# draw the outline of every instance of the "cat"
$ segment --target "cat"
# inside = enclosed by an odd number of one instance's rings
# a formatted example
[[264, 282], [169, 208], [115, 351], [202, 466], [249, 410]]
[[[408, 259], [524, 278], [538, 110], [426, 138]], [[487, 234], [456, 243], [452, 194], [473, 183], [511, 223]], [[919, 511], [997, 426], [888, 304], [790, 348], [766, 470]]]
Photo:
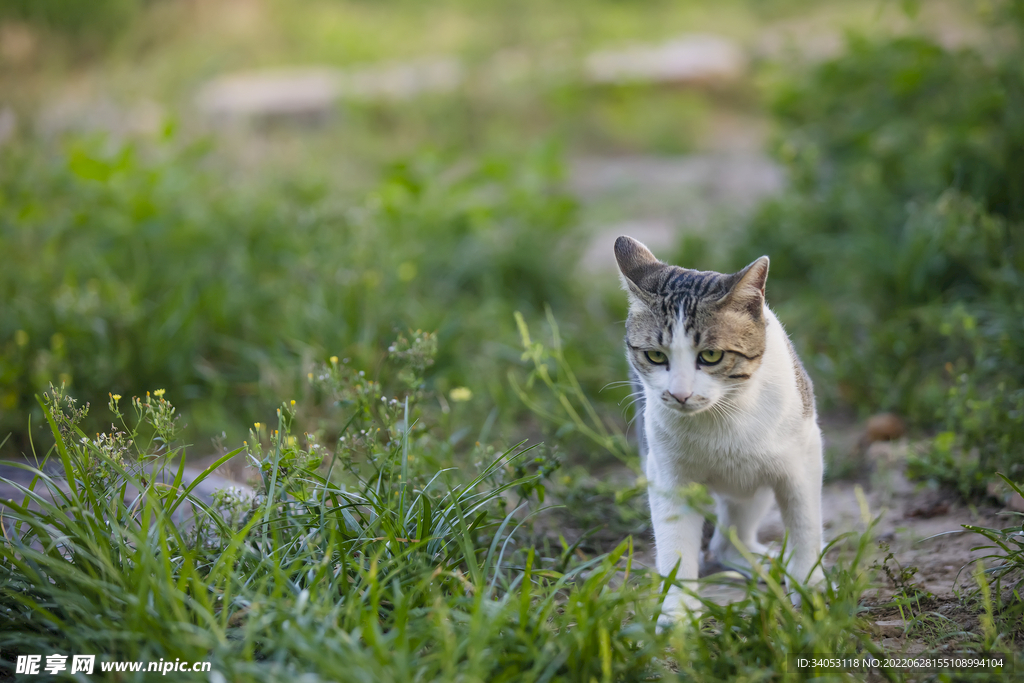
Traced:
[[[757, 542], [757, 526], [776, 498], [788, 532], [787, 573], [809, 586], [821, 586], [825, 576], [818, 560], [822, 542], [821, 491], [823, 470], [822, 445], [812, 385], [781, 324], [764, 302], [769, 259], [764, 255], [734, 275], [692, 270], [662, 263], [641, 243], [625, 235], [616, 239], [614, 251], [629, 302], [626, 326], [626, 353], [636, 391], [643, 397], [638, 403], [638, 422], [655, 539], [657, 572], [666, 577], [678, 566], [677, 578], [686, 581], [698, 578], [704, 515], [686, 505], [678, 491], [692, 482], [705, 485], [715, 498], [718, 522], [707, 551], [719, 564], [749, 573], [749, 565], [729, 538], [729, 528], [734, 527], [737, 540], [753, 554], [766, 554], [766, 548]], [[673, 586], [666, 597], [659, 622], [664, 628], [700, 606], [695, 597]]]

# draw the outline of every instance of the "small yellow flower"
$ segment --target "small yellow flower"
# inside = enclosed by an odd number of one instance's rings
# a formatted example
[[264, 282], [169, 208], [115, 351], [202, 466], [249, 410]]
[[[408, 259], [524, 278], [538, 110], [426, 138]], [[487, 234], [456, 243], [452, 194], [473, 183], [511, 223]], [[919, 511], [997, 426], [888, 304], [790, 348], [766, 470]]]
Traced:
[[290, 403], [290, 404], [293, 408], [296, 404], [296, 402], [295, 400], [291, 400]]
[[417, 276], [417, 268], [416, 264], [410, 261], [401, 263], [398, 267], [397, 272], [399, 280], [403, 282], [410, 282]]
[[121, 395], [117, 394], [113, 394], [111, 395], [112, 399], [116, 402], [119, 401], [122, 397]]
[[262, 426], [260, 422], [255, 422], [254, 425], [256, 431], [258, 432], [261, 428]]
[[159, 398], [164, 396], [165, 392], [165, 389], [160, 388], [162, 389], [158, 389], [153, 392], [154, 395]]
[[306, 374], [309, 381], [312, 381], [313, 379], [313, 373], [311, 372]]
[[329, 359], [332, 365], [337, 365], [338, 361], [339, 360], [337, 356], [331, 356], [330, 359]]
[[472, 391], [467, 387], [456, 387], [450, 391], [449, 396], [453, 402], [462, 402], [469, 401], [472, 397]]

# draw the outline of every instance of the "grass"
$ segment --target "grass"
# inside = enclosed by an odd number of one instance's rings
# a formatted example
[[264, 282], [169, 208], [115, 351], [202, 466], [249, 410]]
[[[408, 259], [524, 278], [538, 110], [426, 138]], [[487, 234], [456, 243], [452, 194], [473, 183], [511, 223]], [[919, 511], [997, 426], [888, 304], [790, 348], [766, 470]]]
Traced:
[[[552, 553], [530, 539], [532, 526], [547, 515], [537, 498], [552, 470], [523, 443], [487, 458], [479, 448], [452, 454], [450, 439], [426, 403], [420, 372], [430, 347], [421, 341], [417, 358], [415, 340], [391, 353], [405, 379], [391, 388], [368, 382], [339, 360], [320, 367], [311, 381], [337, 404], [334, 421], [319, 434], [294, 435], [295, 407], [283, 402], [275, 423], [255, 425], [245, 445], [226, 454], [186, 487], [183, 477], [184, 448], [176, 444], [177, 412], [162, 390], [130, 401], [108, 398], [120, 423], [103, 435], [88, 438], [77, 426], [86, 409], [58, 388], [45, 393], [41, 403], [54, 437], [54, 464], [21, 465], [36, 475], [19, 500], [3, 501], [4, 542], [0, 548], [0, 667], [11, 667], [19, 653], [98, 653], [103, 661], [207, 660], [228, 680], [272, 680], [303, 675], [336, 680], [505, 680], [556, 681], [778, 679], [787, 672], [787, 655], [802, 652], [880, 652], [871, 639], [858, 601], [869, 579], [862, 566], [871, 535], [848, 540], [846, 555], [830, 571], [832, 584], [824, 595], [804, 592], [802, 605], [795, 608], [782, 587], [783, 568], [775, 562], [744, 587], [745, 598], [724, 606], [707, 601], [703, 618], [660, 633], [654, 626], [667, 582], [634, 565], [631, 538], [606, 553]], [[205, 500], [192, 495], [197, 484], [221, 463], [242, 452], [260, 476], [254, 494], [229, 489]], [[432, 461], [439, 458], [461, 466], [437, 470]]]
[[[469, 471], [435, 470], [428, 464], [450, 445], [420, 420], [415, 390], [392, 402], [380, 401], [380, 385], [353, 385], [339, 362], [321, 369], [318, 381], [344, 404], [342, 436], [329, 449], [308, 434], [301, 445], [291, 432], [294, 416], [290, 403], [281, 406], [275, 431], [257, 424], [246, 445], [222, 457], [221, 462], [243, 450], [263, 479], [255, 497], [228, 491], [210, 503], [194, 498], [181, 479], [182, 449], [172, 447], [175, 409], [162, 394], [131, 401], [136, 424], [123, 423], [102, 438], [88, 439], [75, 425], [83, 410], [57, 389], [42, 401], [55, 438], [63, 477], [25, 465], [37, 475], [23, 502], [5, 501], [1, 587], [4, 666], [17, 654], [38, 651], [103, 652], [111, 659], [209, 659], [228, 679], [267, 680], [308, 672], [312, 660], [320, 677], [350, 680], [399, 680], [462, 676], [474, 679], [549, 679], [555, 674], [633, 676], [650, 668], [658, 640], [650, 623], [629, 630], [621, 627], [628, 614], [655, 610], [656, 583], [628, 581], [627, 545], [559, 572], [516, 536], [526, 518], [519, 514], [539, 476], [535, 471], [513, 478], [516, 463], [529, 457], [530, 448], [515, 447]], [[166, 467], [169, 484], [157, 481]], [[154, 634], [144, 641], [129, 635]]]
[[[227, 680], [786, 680], [812, 677], [788, 671], [786, 657], [800, 652], [890, 653], [870, 627], [880, 614], [897, 614], [928, 647], [1011, 653], [1020, 651], [1020, 529], [973, 528], [991, 553], [958, 606], [970, 619], [952, 619], [914, 586], [914, 567], [871, 565], [871, 534], [841, 538], [830, 550], [827, 593], [804, 595], [798, 608], [783, 591], [783, 568], [770, 562], [759, 580], [732, 586], [739, 598], [665, 633], [654, 627], [669, 581], [644, 569], [649, 549], [644, 483], [624, 431], [623, 387], [600, 388], [626, 374], [619, 349], [624, 302], [612, 276], [599, 283], [574, 269], [585, 240], [562, 160], [575, 155], [678, 154], [701, 149], [714, 116], [763, 117], [760, 87], [769, 93], [792, 183], [786, 195], [762, 209], [739, 248], [688, 235], [679, 248], [686, 260], [747, 262], [745, 248], [772, 254], [771, 298], [791, 327], [826, 404], [868, 413], [887, 406], [913, 417], [913, 428], [938, 435], [910, 471], [955, 487], [977, 505], [996, 469], [1020, 482], [1015, 456], [1021, 422], [1018, 329], [1019, 161], [1005, 141], [1019, 138], [1019, 82], [1010, 20], [979, 50], [948, 51], [925, 37], [855, 39], [849, 52], [805, 71], [761, 63], [750, 80], [725, 89], [593, 88], [552, 78], [493, 88], [476, 81], [501, 53], [572, 62], [591, 49], [697, 31], [723, 32], [752, 48], [764, 21], [828, 28], [851, 22], [874, 31], [899, 8], [875, 3], [729, 2], [715, 6], [659, 2], [483, 3], [252, 2], [207, 4], [111, 1], [89, 14], [46, 15], [53, 3], [9, 3], [40, 47], [23, 62], [4, 62], [0, 86], [19, 115], [19, 131], [0, 148], [0, 300], [0, 433], [9, 452], [31, 454], [32, 483], [0, 506], [0, 667], [11, 671], [18, 654], [95, 652], [108, 660], [209, 660]], [[271, 125], [206, 136], [189, 113], [196, 86], [224, 70], [313, 61], [342, 66], [441, 53], [463, 58], [478, 78], [456, 93], [400, 104], [345, 105], [314, 130]], [[32, 122], [49, 84], [66, 79], [123, 107], [145, 92], [168, 113], [156, 131], [142, 136], [44, 135]], [[215, 434], [250, 464], [254, 491], [226, 489], [206, 498], [184, 480], [183, 463]], [[862, 599], [888, 573], [898, 589], [882, 606]]]
[[[566, 310], [582, 290], [562, 264], [573, 261], [574, 202], [558, 187], [562, 169], [554, 150], [543, 145], [514, 158], [496, 154], [470, 158], [428, 156], [394, 166], [373, 191], [356, 200], [342, 197], [317, 184], [221, 186], [216, 168], [203, 148], [172, 140], [156, 147], [110, 146], [86, 139], [43, 152], [29, 145], [8, 150], [0, 178], [4, 199], [0, 209], [0, 237], [17, 267], [3, 269], [0, 286], [6, 305], [0, 328], [2, 430], [16, 434], [12, 446], [27, 448], [27, 413], [41, 419], [33, 399], [53, 378], [76, 391], [138, 394], [157, 385], [177, 392], [194, 417], [189, 433], [192, 440], [239, 429], [286, 394], [303, 401], [310, 393], [294, 380], [331, 355], [354, 358], [374, 373], [380, 362], [376, 341], [410, 325], [437, 330], [442, 348], [430, 381], [442, 394], [462, 385], [507, 407], [513, 397], [489, 366], [502, 362], [502, 338], [514, 339], [513, 310], [539, 311], [547, 304]], [[539, 254], [529, 247], [539, 242], [553, 245]], [[92, 432], [110, 419], [105, 414], [90, 425]], [[572, 325], [587, 325], [586, 319], [575, 315]]]
[[[1021, 633], [1022, 616], [1024, 616], [1024, 601], [1021, 596], [1024, 585], [1024, 520], [1018, 529], [1016, 524], [999, 529], [971, 526], [965, 527], [987, 540], [988, 544], [978, 546], [978, 550], [990, 551], [980, 559], [989, 560], [990, 567], [979, 563], [977, 577], [982, 588], [979, 596], [989, 621], [987, 625], [994, 637], [1019, 637]], [[1004, 482], [1020, 495], [1022, 487], [1001, 474]], [[1020, 512], [1007, 511], [1007, 516], [1017, 519], [1023, 518]]]

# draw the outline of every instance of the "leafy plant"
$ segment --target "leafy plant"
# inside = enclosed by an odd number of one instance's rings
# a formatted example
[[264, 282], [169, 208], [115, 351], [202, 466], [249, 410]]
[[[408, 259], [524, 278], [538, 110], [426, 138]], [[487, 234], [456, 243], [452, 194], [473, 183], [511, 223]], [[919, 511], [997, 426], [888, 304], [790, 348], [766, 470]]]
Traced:
[[[7, 147], [0, 171], [0, 241], [9, 261], [0, 274], [0, 295], [6, 303], [0, 321], [0, 433], [13, 433], [12, 447], [28, 450], [27, 417], [42, 417], [32, 398], [54, 380], [85, 396], [114, 391], [128, 396], [158, 385], [181, 397], [194, 420], [185, 427], [193, 440], [249, 423], [251, 416], [272, 408], [281, 394], [301, 399], [306, 390], [294, 379], [305, 375], [314, 360], [333, 353], [354, 358], [371, 371], [381, 360], [375, 341], [413, 325], [437, 330], [442, 350], [433, 371], [441, 391], [464, 385], [481, 394], [503, 391], [486, 383], [496, 350], [475, 341], [513, 333], [512, 312], [571, 302], [575, 288], [563, 261], [573, 259], [563, 248], [574, 210], [573, 201], [555, 188], [561, 170], [552, 149], [541, 146], [514, 159], [486, 155], [466, 161], [426, 154], [391, 168], [371, 191], [358, 198], [337, 198], [315, 183], [254, 181], [226, 190], [206, 146], [181, 144], [172, 137], [148, 146], [72, 138], [55, 150], [34, 143]], [[91, 413], [88, 431], [95, 431], [109, 419], [102, 410]]]
[[[515, 318], [524, 351], [520, 360], [529, 362], [532, 367], [528, 375], [525, 386], [521, 386], [514, 372], [509, 372], [509, 381], [521, 401], [535, 413], [557, 428], [556, 434], [563, 437], [575, 432], [629, 466], [633, 471], [639, 471], [638, 460], [632, 453], [624, 434], [617, 425], [601, 416], [582, 387], [565, 355], [557, 323], [551, 310], [547, 309], [547, 320], [552, 339], [550, 347], [543, 342], [533, 340], [523, 316], [517, 310]], [[538, 379], [547, 390], [554, 406], [548, 407], [530, 391]]]
[[983, 494], [985, 482], [996, 471], [1020, 468], [1021, 392], [1024, 382], [1024, 356], [1018, 343], [1024, 311], [1018, 292], [1024, 277], [1024, 243], [1019, 238], [1024, 225], [1024, 167], [1014, 150], [1024, 143], [1024, 80], [1019, 69], [1024, 30], [1017, 0], [1001, 4], [1001, 29], [1013, 37], [988, 56], [973, 48], [947, 49], [925, 37], [851, 38], [846, 53], [781, 86], [774, 95], [774, 112], [784, 128], [776, 150], [789, 169], [792, 185], [781, 198], [768, 202], [759, 212], [736, 260], [767, 253], [772, 255], [772, 299], [790, 323], [826, 406], [853, 405], [863, 414], [894, 409], [925, 429], [941, 425], [956, 436], [949, 448], [937, 446], [913, 471], [955, 488], [971, 500]]
[[[412, 388], [388, 399], [380, 386], [336, 358], [319, 367], [312, 380], [339, 403], [344, 424], [326, 444], [323, 434], [294, 435], [295, 405], [286, 401], [277, 412], [274, 426], [255, 423], [246, 445], [225, 455], [185, 486], [183, 448], [167, 444], [176, 411], [161, 391], [130, 401], [134, 418], [95, 438], [86, 437], [75, 424], [84, 412], [60, 390], [50, 391], [42, 402], [64, 475], [24, 464], [36, 476], [20, 501], [3, 501], [5, 537], [0, 548], [0, 666], [12, 667], [15, 655], [38, 652], [99, 652], [101, 660], [206, 659], [228, 678], [271, 680], [314, 670], [324, 677], [350, 680], [411, 679], [464, 676], [489, 679], [603, 679], [650, 676], [661, 642], [650, 616], [658, 586], [630, 576], [629, 541], [612, 552], [555, 570], [552, 562], [517, 540], [530, 499], [512, 494], [544, 475], [542, 469], [514, 467], [530, 451], [517, 446], [475, 467], [436, 469], [429, 463], [440, 454], [451, 463], [450, 443], [420, 411], [422, 358], [410, 357], [405, 347], [430, 349], [429, 337], [422, 334], [393, 350]], [[193, 495], [196, 486], [222, 463], [242, 451], [253, 464], [262, 482], [252, 494], [236, 489], [222, 491], [209, 503]], [[110, 396], [111, 409], [120, 414], [119, 397]]]
[[[986, 608], [1000, 619], [1000, 632], [1020, 633], [1024, 615], [1024, 599], [1021, 592], [1024, 587], [1024, 515], [1009, 510], [1006, 514], [1020, 519], [1022, 523], [1019, 527], [1015, 525], [999, 529], [964, 524], [965, 529], [983, 536], [990, 543], [972, 549], [992, 551], [981, 558], [979, 562], [989, 561], [989, 567], [979, 567], [979, 586], [975, 596], [982, 598]], [[1019, 495], [1023, 495], [1022, 487], [1001, 473], [999, 477]]]

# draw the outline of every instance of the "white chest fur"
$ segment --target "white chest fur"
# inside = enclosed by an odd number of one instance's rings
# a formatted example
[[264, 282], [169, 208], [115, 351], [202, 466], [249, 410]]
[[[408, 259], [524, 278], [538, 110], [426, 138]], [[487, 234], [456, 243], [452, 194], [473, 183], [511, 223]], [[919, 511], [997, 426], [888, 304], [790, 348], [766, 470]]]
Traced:
[[772, 312], [765, 306], [766, 340], [763, 362], [751, 379], [722, 409], [686, 415], [665, 407], [655, 396], [646, 396], [644, 422], [649, 450], [648, 478], [654, 485], [674, 488], [689, 482], [705, 484], [712, 492], [737, 496], [751, 496], [759, 488], [773, 485], [792, 471], [803, 466], [805, 458], [814, 457], [812, 443], [821, 440], [815, 417], [805, 418], [792, 357], [782, 327]]

